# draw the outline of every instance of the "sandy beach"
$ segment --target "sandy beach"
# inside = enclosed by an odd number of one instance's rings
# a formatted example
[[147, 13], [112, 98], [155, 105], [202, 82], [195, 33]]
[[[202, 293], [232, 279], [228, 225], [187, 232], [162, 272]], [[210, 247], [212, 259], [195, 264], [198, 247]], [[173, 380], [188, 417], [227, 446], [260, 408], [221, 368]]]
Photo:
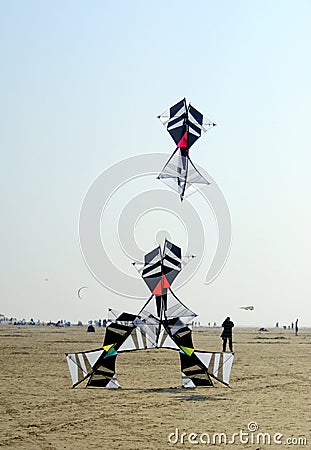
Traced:
[[[235, 356], [229, 388], [216, 383], [214, 388], [182, 389], [180, 373], [178, 352], [166, 350], [148, 350], [118, 355], [117, 372], [122, 389], [114, 390], [80, 387], [73, 389], [64, 353], [94, 349], [101, 346], [105, 329], [97, 328], [95, 333], [86, 333], [86, 326], [80, 327], [59, 328], [47, 326], [17, 326], [0, 324], [1, 364], [0, 446], [11, 449], [150, 449], [208, 447], [217, 448], [265, 449], [282, 448], [311, 448], [310, 421], [311, 412], [310, 371], [311, 329], [301, 329], [297, 338], [292, 330], [272, 329], [262, 333], [255, 329], [234, 329], [234, 344]], [[221, 351], [220, 328], [197, 328], [193, 335], [196, 348], [203, 350]]]

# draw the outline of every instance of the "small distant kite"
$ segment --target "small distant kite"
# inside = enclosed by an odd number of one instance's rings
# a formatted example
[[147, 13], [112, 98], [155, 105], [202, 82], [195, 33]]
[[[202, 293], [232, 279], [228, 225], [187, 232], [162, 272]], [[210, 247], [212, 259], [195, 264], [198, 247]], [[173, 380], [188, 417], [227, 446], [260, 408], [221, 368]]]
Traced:
[[254, 310], [254, 306], [244, 306], [240, 307], [240, 309], [253, 311]]
[[79, 289], [77, 292], [78, 297], [81, 299], [82, 299], [81, 295], [80, 294], [83, 289], [88, 289], [88, 287], [86, 286], [84, 286], [80, 288]]
[[185, 195], [186, 189], [190, 188], [195, 189], [194, 184], [208, 185], [210, 184], [200, 173], [193, 164], [189, 156], [189, 149], [205, 132], [216, 125], [191, 105], [186, 103], [185, 98], [160, 115], [158, 117], [166, 128], [177, 146], [175, 150], [157, 178], [161, 180], [174, 190], [178, 192], [182, 201]]

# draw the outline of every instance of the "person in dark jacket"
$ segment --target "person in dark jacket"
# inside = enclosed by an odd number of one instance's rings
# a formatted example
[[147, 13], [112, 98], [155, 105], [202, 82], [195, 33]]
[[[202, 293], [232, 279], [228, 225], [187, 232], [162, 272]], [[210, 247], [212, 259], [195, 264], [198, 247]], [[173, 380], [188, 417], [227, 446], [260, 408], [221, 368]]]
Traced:
[[297, 337], [298, 333], [298, 319], [296, 319], [295, 324], [295, 334]]
[[231, 352], [233, 352], [232, 339], [232, 328], [234, 327], [234, 323], [230, 320], [230, 317], [227, 317], [223, 323], [222, 322], [223, 331], [221, 335], [221, 337], [223, 340], [223, 352], [226, 352], [227, 342], [228, 339], [229, 341], [229, 348]]

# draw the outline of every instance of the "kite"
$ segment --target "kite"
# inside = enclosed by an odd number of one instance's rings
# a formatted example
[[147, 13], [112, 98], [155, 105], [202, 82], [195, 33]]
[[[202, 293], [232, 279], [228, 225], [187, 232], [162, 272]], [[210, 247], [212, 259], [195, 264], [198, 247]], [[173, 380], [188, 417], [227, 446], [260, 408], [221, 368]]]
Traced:
[[79, 288], [77, 292], [77, 294], [80, 300], [81, 299], [83, 298], [81, 297], [80, 294], [83, 289], [88, 289], [88, 287], [86, 286], [82, 286], [84, 287]]
[[244, 306], [240, 307], [240, 309], [253, 311], [254, 310], [254, 306]]
[[188, 106], [185, 97], [158, 117], [166, 128], [177, 146], [175, 150], [161, 171], [157, 178], [161, 180], [166, 184], [179, 193], [181, 201], [183, 201], [186, 189], [190, 193], [196, 190], [195, 185], [199, 184], [206, 185], [210, 184], [202, 174], [196, 168], [190, 158], [189, 151], [193, 144], [207, 131], [216, 125], [191, 105], [189, 102]]
[[182, 377], [182, 388], [194, 388], [198, 386], [213, 386], [214, 379], [228, 387], [230, 374], [234, 356], [232, 352], [208, 352], [195, 349], [192, 338], [192, 332], [188, 325], [197, 315], [181, 302], [171, 289], [172, 284], [183, 268], [184, 263], [180, 248], [166, 240], [162, 250], [160, 246], [146, 254], [142, 263], [134, 263], [138, 271], [150, 290], [150, 296], [138, 314], [122, 313], [109, 309], [108, 316], [108, 323], [102, 347], [90, 351], [66, 354], [67, 361], [74, 388], [87, 379], [86, 386], [101, 387], [113, 389], [120, 388], [116, 373], [116, 359], [119, 353], [139, 350], [164, 348], [179, 352]]

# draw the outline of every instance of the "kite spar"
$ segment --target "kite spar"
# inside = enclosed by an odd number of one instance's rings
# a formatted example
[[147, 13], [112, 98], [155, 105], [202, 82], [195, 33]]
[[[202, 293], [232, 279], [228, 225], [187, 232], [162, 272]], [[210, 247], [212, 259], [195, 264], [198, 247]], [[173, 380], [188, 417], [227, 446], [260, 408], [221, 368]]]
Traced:
[[166, 128], [174, 141], [177, 147], [157, 178], [161, 180], [166, 184], [179, 193], [182, 202], [186, 191], [194, 191], [197, 184], [206, 185], [210, 184], [196, 168], [190, 158], [189, 151], [193, 144], [207, 131], [216, 125], [189, 103], [188, 106], [185, 97], [158, 117]]

